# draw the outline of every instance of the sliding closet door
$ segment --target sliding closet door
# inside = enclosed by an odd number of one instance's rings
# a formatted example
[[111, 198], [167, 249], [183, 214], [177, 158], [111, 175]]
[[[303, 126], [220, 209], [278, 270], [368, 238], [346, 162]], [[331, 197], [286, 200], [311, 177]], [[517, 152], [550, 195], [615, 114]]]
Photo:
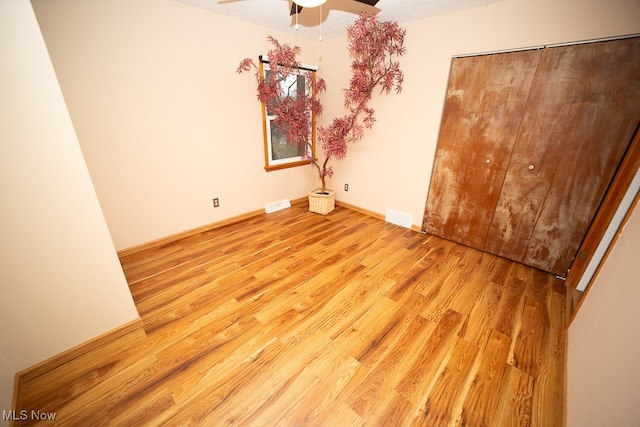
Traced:
[[550, 48], [543, 50], [530, 97], [490, 229], [485, 250], [562, 276], [566, 274], [591, 223], [640, 120], [640, 38]]
[[559, 275], [565, 276], [590, 225], [640, 120], [640, 37], [467, 58], [454, 59], [423, 225], [424, 231]]
[[489, 229], [491, 218], [498, 199], [529, 92], [540, 55], [539, 51], [524, 51], [510, 53], [453, 59], [450, 78], [427, 205], [423, 221], [424, 231], [470, 246], [482, 248]]

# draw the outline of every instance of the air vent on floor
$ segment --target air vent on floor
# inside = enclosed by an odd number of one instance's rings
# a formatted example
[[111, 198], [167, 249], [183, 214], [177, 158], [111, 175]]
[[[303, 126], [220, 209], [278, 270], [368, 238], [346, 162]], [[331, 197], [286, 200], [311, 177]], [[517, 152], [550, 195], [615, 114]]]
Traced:
[[385, 221], [400, 226], [411, 229], [412, 223], [412, 215], [402, 212], [391, 209], [387, 209], [386, 214]]
[[291, 207], [290, 201], [287, 198], [283, 200], [271, 203], [265, 205], [265, 211], [266, 213], [270, 213], [290, 207]]

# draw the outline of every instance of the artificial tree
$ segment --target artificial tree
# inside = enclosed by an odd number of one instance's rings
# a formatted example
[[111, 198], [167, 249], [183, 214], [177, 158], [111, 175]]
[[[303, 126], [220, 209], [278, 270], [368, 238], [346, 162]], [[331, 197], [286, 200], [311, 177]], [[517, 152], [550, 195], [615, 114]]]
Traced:
[[[406, 51], [403, 45], [406, 31], [394, 22], [380, 22], [375, 15], [363, 14], [347, 30], [348, 53], [351, 59], [351, 76], [348, 88], [344, 90], [345, 115], [333, 119], [329, 125], [318, 127], [317, 138], [325, 156], [323, 162], [311, 156], [312, 114], [319, 115], [323, 110], [317, 94], [327, 89], [324, 80], [310, 72], [303, 71], [297, 58], [301, 51], [299, 47], [280, 43], [272, 37], [267, 37], [273, 48], [267, 53], [270, 69], [266, 78], [250, 58], [244, 59], [237, 68], [238, 74], [254, 68], [258, 86], [257, 97], [275, 117], [274, 122], [286, 135], [292, 145], [305, 147], [305, 156], [317, 170], [322, 193], [326, 192], [326, 178], [333, 176], [333, 167], [329, 164], [332, 159], [342, 160], [346, 157], [348, 145], [362, 139], [365, 128], [371, 128], [375, 122], [374, 111], [369, 105], [375, 89], [379, 87], [382, 94], [395, 90], [397, 94], [402, 90], [403, 76], [398, 60]], [[306, 74], [307, 94], [296, 93], [292, 87], [282, 83], [292, 74]]]

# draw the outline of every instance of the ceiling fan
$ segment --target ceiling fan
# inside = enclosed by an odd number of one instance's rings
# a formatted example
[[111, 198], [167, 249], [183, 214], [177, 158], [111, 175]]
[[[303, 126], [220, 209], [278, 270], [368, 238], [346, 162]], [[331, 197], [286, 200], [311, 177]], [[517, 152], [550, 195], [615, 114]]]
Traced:
[[[299, 15], [304, 8], [313, 8], [321, 6], [328, 2], [330, 9], [335, 9], [351, 13], [359, 14], [361, 12], [366, 12], [372, 14], [376, 14], [380, 12], [380, 10], [376, 5], [380, 0], [296, 0], [298, 1], [290, 0], [289, 1], [291, 5], [290, 12], [290, 16]], [[240, 2], [248, 0], [218, 0], [216, 4], [223, 4]], [[207, 0], [177, 0], [188, 3], [206, 3]]]
[[[317, 7], [325, 3], [328, 0], [300, 0], [291, 2], [290, 16], [298, 14], [302, 11], [303, 7], [309, 7], [307, 8]], [[345, 1], [353, 1], [368, 5], [368, 6], [375, 7], [379, 0], [342, 0]]]

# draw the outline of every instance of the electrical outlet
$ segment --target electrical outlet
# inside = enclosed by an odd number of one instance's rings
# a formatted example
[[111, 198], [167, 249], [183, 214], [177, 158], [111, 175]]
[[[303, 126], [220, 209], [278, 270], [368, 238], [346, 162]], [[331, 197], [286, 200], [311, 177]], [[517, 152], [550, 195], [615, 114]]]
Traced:
[[348, 192], [349, 188], [349, 184], [345, 183], [344, 186], [344, 191], [347, 192]]
[[213, 207], [215, 208], [219, 207], [219, 200], [218, 198], [214, 198], [213, 201]]

